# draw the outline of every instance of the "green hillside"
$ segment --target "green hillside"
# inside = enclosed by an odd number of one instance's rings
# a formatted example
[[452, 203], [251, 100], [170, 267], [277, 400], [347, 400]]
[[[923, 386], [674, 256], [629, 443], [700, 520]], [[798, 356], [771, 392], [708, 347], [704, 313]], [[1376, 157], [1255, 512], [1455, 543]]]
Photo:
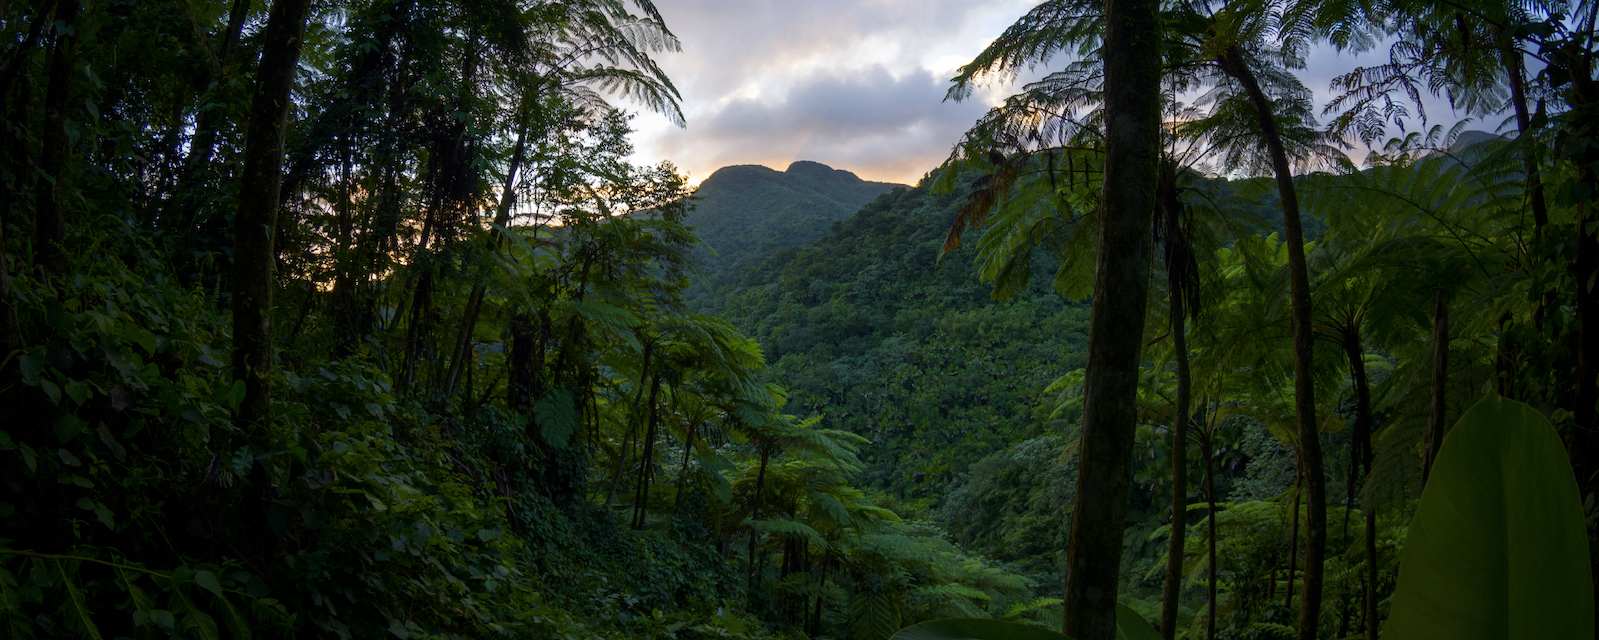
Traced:
[[[726, 303], [718, 312], [763, 345], [776, 377], [789, 388], [799, 413], [825, 415], [824, 424], [872, 438], [865, 481], [907, 499], [931, 503], [957, 475], [983, 456], [1044, 433], [1046, 424], [1036, 410], [1041, 391], [1050, 381], [1082, 365], [1088, 307], [1067, 305], [1041, 281], [1007, 302], [991, 302], [988, 286], [978, 281], [968, 252], [957, 252], [938, 264], [938, 249], [966, 194], [935, 194], [924, 185], [883, 194], [809, 246], [781, 248], [753, 268], [740, 270], [738, 281], [723, 291]], [[732, 280], [726, 271], [710, 275]]]
[[[781, 172], [760, 165], [738, 165], [721, 168], [703, 181], [696, 192], [696, 208], [685, 221], [715, 254], [702, 250], [698, 252], [716, 287], [725, 284], [744, 269], [754, 266], [780, 248], [806, 244], [826, 234], [832, 222], [849, 217], [872, 199], [901, 185], [864, 181], [852, 173], [813, 162], [799, 160]], [[689, 293], [692, 297], [705, 292], [702, 284]]]

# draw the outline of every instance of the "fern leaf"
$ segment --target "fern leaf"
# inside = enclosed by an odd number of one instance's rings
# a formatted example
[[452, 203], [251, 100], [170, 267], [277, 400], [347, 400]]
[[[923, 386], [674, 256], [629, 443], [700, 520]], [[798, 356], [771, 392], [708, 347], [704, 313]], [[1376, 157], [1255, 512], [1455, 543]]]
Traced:
[[250, 624], [245, 618], [242, 611], [237, 608], [225, 597], [218, 597], [223, 609], [224, 622], [236, 640], [251, 640], [252, 636]]
[[0, 618], [4, 623], [4, 628], [12, 638], [30, 638], [34, 637], [32, 622], [24, 614], [22, 608], [21, 592], [14, 575], [4, 568], [0, 566]]
[[202, 640], [221, 640], [217, 624], [212, 617], [191, 607], [190, 611], [184, 616], [183, 627], [193, 630], [194, 634]]
[[901, 613], [899, 605], [889, 594], [882, 592], [858, 593], [851, 600], [851, 636], [857, 640], [887, 640], [901, 627]]
[[58, 561], [56, 567], [68, 596], [68, 605], [67, 612], [75, 625], [80, 627], [83, 633], [94, 640], [104, 640], [93, 620], [93, 615], [89, 609], [82, 591], [75, 586]]
[[1011, 607], [1003, 616], [1004, 619], [1012, 619], [1017, 618], [1032, 612], [1047, 608], [1061, 605], [1064, 600], [1053, 598], [1041, 598], [1029, 602], [1019, 603]]

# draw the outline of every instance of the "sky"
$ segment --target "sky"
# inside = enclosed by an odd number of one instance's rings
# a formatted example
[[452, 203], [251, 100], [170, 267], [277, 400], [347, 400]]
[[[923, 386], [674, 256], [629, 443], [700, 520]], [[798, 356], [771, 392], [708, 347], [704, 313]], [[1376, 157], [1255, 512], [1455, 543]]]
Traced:
[[[1036, 3], [1031, 0], [653, 0], [682, 46], [682, 52], [657, 54], [656, 59], [681, 92], [687, 128], [679, 128], [660, 115], [641, 113], [635, 120], [635, 162], [647, 164], [670, 160], [698, 183], [722, 166], [757, 163], [780, 170], [797, 160], [811, 160], [856, 173], [864, 179], [912, 184], [947, 158], [958, 138], [989, 109], [1020, 85], [993, 85], [961, 103], [944, 100], [951, 76]], [[1317, 48], [1300, 78], [1325, 103], [1331, 78], [1358, 65], [1380, 62], [1385, 51], [1356, 58]], [[1448, 110], [1436, 103], [1428, 108], [1435, 119]]]

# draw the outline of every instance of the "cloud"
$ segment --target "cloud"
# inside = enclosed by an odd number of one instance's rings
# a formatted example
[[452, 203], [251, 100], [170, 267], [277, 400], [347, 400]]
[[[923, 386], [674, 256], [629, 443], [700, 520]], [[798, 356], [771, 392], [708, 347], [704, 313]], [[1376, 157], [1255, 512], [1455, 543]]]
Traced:
[[[941, 162], [958, 139], [992, 103], [1015, 91], [1019, 85], [996, 86], [964, 103], [943, 103], [948, 78], [1036, 3], [1032, 0], [653, 0], [682, 44], [683, 52], [656, 56], [662, 67], [681, 90], [688, 129], [678, 129], [659, 116], [644, 115], [637, 119], [635, 162], [673, 161], [697, 180], [728, 164], [762, 164], [780, 169], [797, 160], [814, 160], [876, 180], [912, 183]], [[1329, 80], [1359, 65], [1381, 64], [1387, 57], [1386, 43], [1358, 58], [1321, 47], [1313, 49], [1301, 79], [1314, 93], [1318, 107], [1330, 100]], [[1455, 118], [1443, 100], [1427, 100], [1428, 124], [1453, 124]], [[1043, 69], [1023, 75], [1023, 81], [1041, 76]], [[1492, 128], [1496, 123], [1475, 123], [1473, 128]], [[1351, 154], [1362, 159], [1365, 149], [1357, 147]]]
[[960, 104], [942, 102], [948, 77], [1034, 4], [1034, 0], [810, 0], [805, 3], [775, 0], [655, 0], [669, 26], [682, 42], [683, 52], [656, 57], [681, 91], [689, 128], [680, 131], [654, 115], [639, 118], [638, 161], [672, 160], [698, 180], [725, 164], [766, 164], [780, 169], [795, 160], [815, 160], [874, 179], [911, 183], [946, 157], [950, 147], [986, 108], [978, 101]]
[[922, 68], [897, 78], [881, 65], [856, 73], [815, 74], [802, 78], [779, 99], [768, 101], [750, 98], [734, 99], [715, 112], [696, 119], [689, 130], [661, 135], [657, 140], [664, 157], [691, 157], [714, 168], [731, 164], [762, 164], [782, 168], [793, 160], [806, 159], [857, 172], [865, 178], [908, 182], [940, 163], [961, 134], [987, 110], [982, 101], [942, 102], [947, 87], [946, 80]]

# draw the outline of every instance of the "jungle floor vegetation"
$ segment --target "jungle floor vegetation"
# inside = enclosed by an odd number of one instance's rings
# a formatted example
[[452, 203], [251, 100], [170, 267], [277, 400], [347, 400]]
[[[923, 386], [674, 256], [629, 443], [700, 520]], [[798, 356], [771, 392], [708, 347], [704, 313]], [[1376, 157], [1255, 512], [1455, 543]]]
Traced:
[[[1060, 629], [1077, 638], [1592, 637], [1599, 484], [1599, 139], [1594, 3], [1050, 0], [1038, 4], [952, 80], [951, 99], [1037, 64], [1053, 70], [974, 124], [945, 163], [914, 188], [866, 182], [805, 162], [780, 173], [743, 167], [705, 190], [703, 211], [674, 165], [632, 166], [627, 104], [681, 119], [678, 91], [655, 61], [680, 45], [649, 0], [327, 1], [0, 0], [0, 635], [10, 638], [890, 638]], [[1338, 79], [1329, 110], [1316, 114], [1298, 75], [1311, 45], [1361, 51], [1382, 45], [1391, 60]], [[1428, 90], [1499, 135], [1434, 129], [1387, 140]], [[708, 261], [693, 228], [747, 242]], [[1358, 167], [1339, 151], [1360, 143], [1375, 149]]]

